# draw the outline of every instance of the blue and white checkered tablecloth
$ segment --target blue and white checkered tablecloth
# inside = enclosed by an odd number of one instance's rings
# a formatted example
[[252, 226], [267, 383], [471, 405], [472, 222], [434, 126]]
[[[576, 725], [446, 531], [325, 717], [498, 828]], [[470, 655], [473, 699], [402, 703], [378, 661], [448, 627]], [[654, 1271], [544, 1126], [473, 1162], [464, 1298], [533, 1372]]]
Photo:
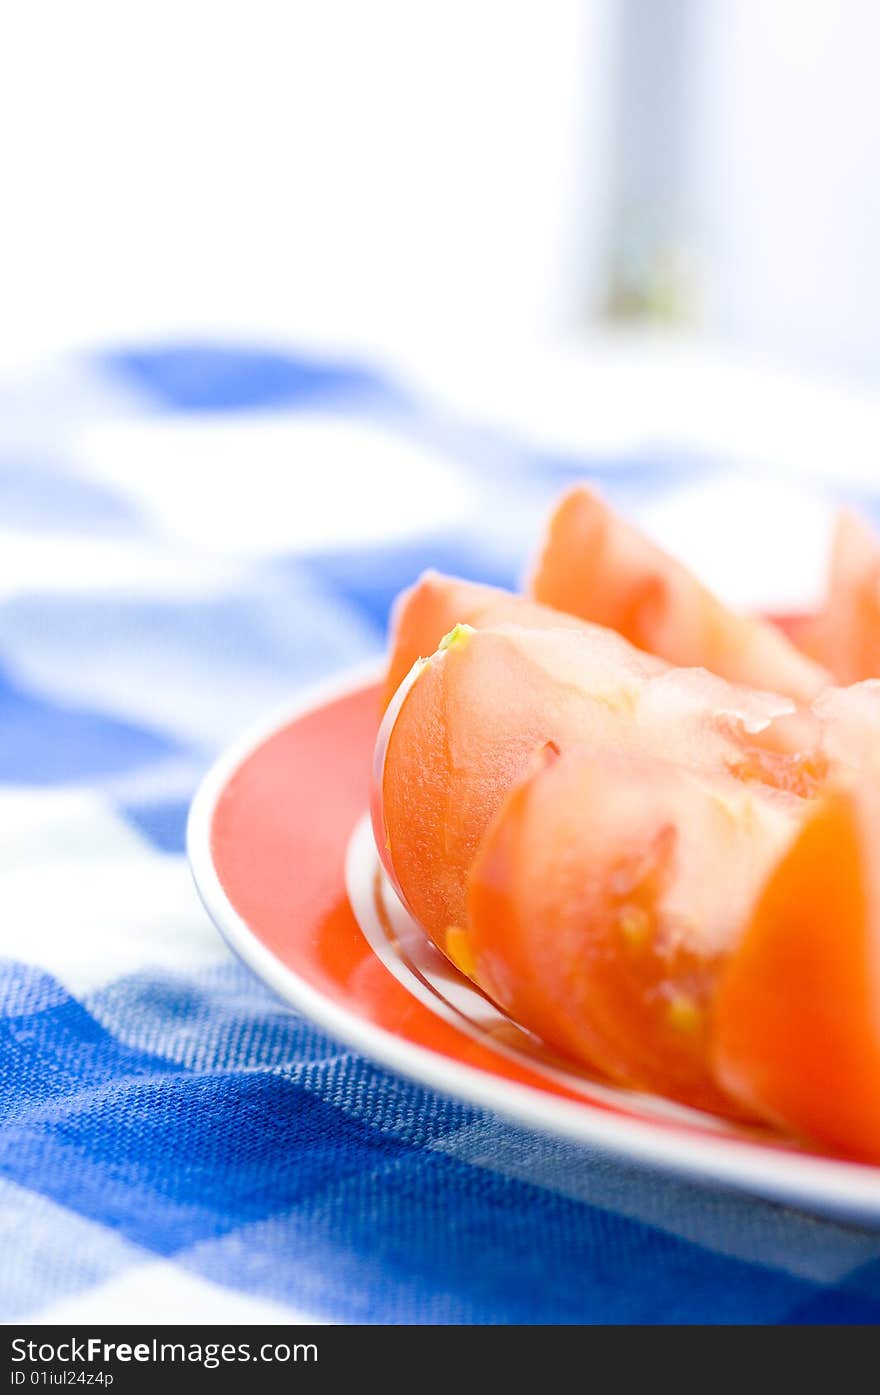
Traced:
[[360, 364], [280, 352], [193, 345], [81, 356], [21, 375], [0, 393], [0, 886], [2, 953], [0, 1096], [0, 1316], [7, 1321], [675, 1322], [874, 1321], [880, 1316], [880, 1234], [654, 1174], [514, 1127], [378, 1069], [285, 1008], [228, 953], [195, 897], [182, 850], [187, 801], [209, 760], [243, 725], [305, 684], [380, 652], [390, 600], [425, 564], [512, 584], [549, 498], [573, 472], [589, 473], [622, 505], [692, 525], [710, 501], [754, 500], [755, 478], [647, 452], [572, 455], [419, 394]]

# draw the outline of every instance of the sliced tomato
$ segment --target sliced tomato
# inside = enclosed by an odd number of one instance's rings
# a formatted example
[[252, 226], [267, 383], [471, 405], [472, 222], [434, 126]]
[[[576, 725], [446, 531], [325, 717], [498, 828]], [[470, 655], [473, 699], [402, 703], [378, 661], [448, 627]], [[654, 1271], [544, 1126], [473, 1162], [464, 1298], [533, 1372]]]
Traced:
[[487, 831], [469, 877], [466, 956], [480, 985], [521, 1023], [565, 1053], [627, 1085], [655, 1091], [698, 1107], [728, 1113], [736, 1109], [712, 1078], [708, 1055], [710, 1002], [719, 969], [748, 916], [765, 875], [794, 835], [805, 806], [803, 802], [760, 786], [746, 787], [730, 778], [676, 766], [655, 757], [575, 748], [545, 762], [512, 790]]
[[769, 879], [740, 942], [722, 972], [714, 1009], [712, 1053], [715, 1075], [721, 1087], [759, 1114], [805, 1138], [860, 1158], [880, 1162], [880, 800], [873, 779], [853, 788], [830, 791], [817, 805]]
[[613, 632], [599, 628], [563, 630], [502, 626], [477, 631], [459, 626], [439, 653], [413, 669], [387, 710], [377, 741], [374, 792], [375, 837], [388, 869], [413, 914], [442, 947], [448, 927], [464, 925], [466, 877], [485, 829], [536, 750], [553, 741], [562, 751], [575, 744], [599, 750], [634, 750], [784, 788], [787, 782], [786, 754], [774, 751], [769, 759], [758, 743], [776, 716], [794, 711], [790, 700], [735, 687], [706, 672], [670, 670], [658, 659], [638, 651]]
[[880, 680], [866, 680], [849, 686], [828, 689], [811, 706], [810, 713], [817, 725], [818, 739], [830, 770], [840, 773], [848, 769], [855, 772], [876, 768], [878, 754], [880, 750]]
[[683, 566], [616, 514], [587, 487], [577, 487], [564, 496], [553, 515], [530, 588], [537, 601], [616, 630], [635, 645], [682, 667], [701, 666], [735, 683], [787, 694], [799, 702], [807, 702], [830, 681], [827, 673], [805, 656], [773, 624], [734, 613], [715, 597]]
[[848, 684], [880, 676], [880, 538], [851, 510], [843, 510], [837, 517], [831, 552], [828, 593], [825, 611], [808, 630], [807, 639], [810, 648], [831, 671], [839, 683]]
[[782, 632], [797, 650], [828, 672], [831, 679], [835, 676], [823, 658], [824, 644], [821, 632], [821, 616], [811, 611], [798, 614], [772, 615], [768, 617], [771, 623]]
[[580, 628], [584, 624], [573, 616], [556, 611], [505, 590], [426, 571], [413, 586], [400, 594], [393, 609], [387, 673], [382, 704], [384, 710], [416, 661], [434, 653], [443, 637], [459, 623], [477, 628], [507, 623], [516, 623], [535, 628]]

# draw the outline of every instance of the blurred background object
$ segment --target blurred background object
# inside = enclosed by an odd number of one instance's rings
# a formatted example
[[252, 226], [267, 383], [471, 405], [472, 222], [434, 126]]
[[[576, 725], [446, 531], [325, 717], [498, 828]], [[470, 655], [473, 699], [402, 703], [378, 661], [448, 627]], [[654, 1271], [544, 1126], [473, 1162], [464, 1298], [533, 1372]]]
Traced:
[[0, 160], [3, 182], [0, 354], [15, 361], [32, 348], [150, 335], [230, 332], [383, 346], [428, 341], [452, 350], [462, 333], [499, 339], [582, 333], [606, 320], [677, 324], [802, 367], [873, 380], [880, 279], [872, 253], [880, 238], [880, 182], [875, 137], [880, 105], [874, 71], [880, 15], [874, 0], [484, 0], [369, 0], [156, 3], [140, 6], [88, 0], [75, 6], [36, 0], [7, 15], [0, 59]]
[[874, 253], [880, 239], [880, 158], [874, 136], [880, 117], [880, 100], [873, 57], [880, 43], [880, 9], [869, 0], [708, 0], [691, 5], [694, 33], [689, 74], [694, 96], [690, 123], [693, 244], [703, 269], [706, 325], [718, 334], [808, 368], [875, 382], [880, 365], [876, 328], [880, 314], [880, 273]]
[[592, 210], [601, 201], [607, 15], [603, 6], [563, 0], [553, 3], [454, 0], [293, 3], [288, 0], [188, 0], [132, 6], [94, 0], [72, 7], [39, 1], [18, 7], [7, 23], [0, 64], [0, 114], [4, 192], [3, 338], [12, 344], [183, 330], [244, 331], [375, 342], [490, 323], [494, 332], [524, 332], [572, 318], [574, 289], [591, 260]]

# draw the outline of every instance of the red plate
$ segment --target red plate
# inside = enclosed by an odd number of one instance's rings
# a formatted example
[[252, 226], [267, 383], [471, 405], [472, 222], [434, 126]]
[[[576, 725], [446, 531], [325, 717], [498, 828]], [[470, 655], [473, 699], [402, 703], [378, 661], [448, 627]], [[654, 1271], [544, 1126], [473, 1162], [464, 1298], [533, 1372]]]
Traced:
[[701, 1177], [827, 1212], [880, 1221], [880, 1169], [813, 1154], [766, 1133], [745, 1129], [661, 1099], [618, 1089], [565, 1064], [491, 1005], [431, 947], [403, 911], [381, 872], [366, 817], [370, 765], [378, 715], [377, 686], [362, 673], [261, 725], [212, 767], [193, 802], [188, 829], [189, 857], [201, 899], [231, 947], [281, 997], [364, 1054], [445, 1093], [479, 1104], [542, 1131], [562, 1135], [670, 1171]]

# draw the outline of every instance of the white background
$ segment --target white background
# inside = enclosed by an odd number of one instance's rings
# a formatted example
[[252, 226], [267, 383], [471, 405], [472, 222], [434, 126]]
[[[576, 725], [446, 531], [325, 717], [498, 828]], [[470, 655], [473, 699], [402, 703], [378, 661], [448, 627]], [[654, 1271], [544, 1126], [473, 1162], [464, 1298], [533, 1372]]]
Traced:
[[[63, 343], [203, 331], [442, 348], [453, 356], [464, 338], [512, 341], [585, 333], [595, 322], [605, 294], [614, 224], [613, 197], [638, 96], [627, 88], [628, 75], [650, 76], [654, 63], [662, 103], [675, 99], [685, 116], [677, 128], [642, 123], [642, 167], [680, 182], [680, 206], [671, 234], [693, 275], [695, 329], [711, 339], [776, 357], [782, 363], [871, 385], [877, 378], [877, 324], [880, 318], [880, 6], [874, 0], [30, 0], [6, 8], [0, 37], [0, 358], [5, 362]], [[639, 25], [640, 6], [651, 5], [652, 25]], [[663, 92], [663, 75], [675, 72], [675, 92]], [[630, 118], [621, 118], [620, 92], [628, 93]]]

